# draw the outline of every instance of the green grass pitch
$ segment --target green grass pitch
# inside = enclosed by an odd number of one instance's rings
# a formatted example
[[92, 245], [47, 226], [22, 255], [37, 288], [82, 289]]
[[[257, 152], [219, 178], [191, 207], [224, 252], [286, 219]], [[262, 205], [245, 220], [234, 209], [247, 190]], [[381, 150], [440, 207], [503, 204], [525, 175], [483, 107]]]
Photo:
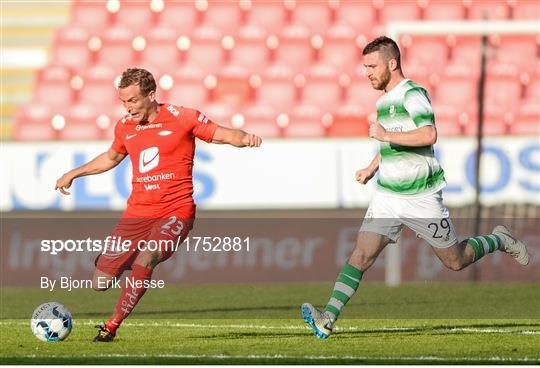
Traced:
[[[461, 283], [409, 284], [394, 288], [375, 283], [364, 283], [345, 310], [333, 335], [327, 340], [317, 340], [300, 318], [299, 306], [306, 300], [321, 306], [326, 302], [332, 283], [313, 283], [309, 284], [224, 285], [171, 287], [149, 291], [130, 318], [125, 322], [113, 344], [96, 344], [91, 342], [95, 332], [94, 325], [102, 322], [113, 308], [119, 290], [102, 293], [86, 290], [50, 292], [25, 288], [1, 289], [1, 327], [0, 364], [280, 364], [540, 364], [540, 288], [538, 284], [465, 284]], [[46, 301], [59, 301], [70, 309], [74, 318], [73, 332], [66, 341], [57, 343], [39, 342], [30, 331], [30, 317], [34, 307]]]

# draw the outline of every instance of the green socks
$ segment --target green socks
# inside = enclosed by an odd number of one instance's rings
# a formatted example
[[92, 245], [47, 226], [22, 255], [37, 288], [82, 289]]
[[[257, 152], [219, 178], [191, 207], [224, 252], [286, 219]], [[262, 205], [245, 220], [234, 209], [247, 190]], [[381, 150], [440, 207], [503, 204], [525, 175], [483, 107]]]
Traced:
[[484, 236], [480, 236], [468, 239], [467, 242], [474, 250], [474, 258], [473, 262], [476, 262], [486, 254], [491, 253], [499, 249], [502, 242], [502, 239], [498, 236], [494, 234]]
[[334, 287], [331, 297], [326, 306], [325, 310], [334, 316], [333, 320], [337, 319], [342, 309], [354, 294], [358, 288], [360, 281], [362, 278], [363, 272], [348, 263], [345, 263], [341, 270]]

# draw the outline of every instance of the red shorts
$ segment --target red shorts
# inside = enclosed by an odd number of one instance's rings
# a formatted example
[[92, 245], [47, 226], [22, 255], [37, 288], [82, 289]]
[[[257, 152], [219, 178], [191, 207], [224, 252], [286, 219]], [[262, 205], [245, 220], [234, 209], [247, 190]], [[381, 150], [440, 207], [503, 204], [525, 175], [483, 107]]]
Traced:
[[195, 206], [191, 205], [175, 211], [164, 217], [156, 219], [140, 218], [128, 218], [123, 216], [113, 231], [105, 249], [95, 260], [96, 269], [116, 277], [122, 274], [125, 270], [129, 270], [137, 255], [146, 251], [159, 251], [159, 262], [166, 261], [179, 248], [193, 226], [195, 215]]

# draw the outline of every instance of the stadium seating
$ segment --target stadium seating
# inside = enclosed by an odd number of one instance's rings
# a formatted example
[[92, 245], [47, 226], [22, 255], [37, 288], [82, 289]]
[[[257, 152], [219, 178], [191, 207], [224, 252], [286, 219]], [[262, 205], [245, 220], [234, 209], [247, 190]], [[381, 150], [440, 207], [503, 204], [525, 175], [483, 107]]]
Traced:
[[128, 28], [136, 35], [144, 35], [148, 29], [153, 27], [156, 22], [157, 16], [155, 12], [151, 9], [149, 1], [133, 1], [125, 0], [120, 2], [120, 7], [114, 17], [114, 24], [124, 26]]
[[425, 20], [432, 21], [439, 21], [462, 20], [465, 15], [465, 10], [461, 1], [451, 0], [433, 0], [429, 1], [427, 0], [420, 4], [423, 9], [423, 15]]
[[70, 68], [75, 71], [80, 72], [86, 69], [92, 61], [92, 56], [88, 44], [90, 38], [90, 34], [86, 28], [81, 26], [67, 26], [58, 30], [53, 42], [52, 53], [52, 63], [57, 65], [61, 64]]
[[182, 67], [177, 69], [172, 76], [173, 78], [173, 85], [167, 92], [165, 97], [170, 103], [192, 107], [199, 107], [207, 103], [209, 93], [207, 88], [204, 84], [205, 73], [202, 69], [195, 65], [186, 64]]
[[164, 7], [157, 17], [159, 17], [158, 22], [159, 26], [166, 27], [170, 27], [180, 34], [186, 35], [191, 33], [197, 24], [198, 12], [194, 5], [194, 2], [168, 0], [164, 2]]
[[52, 140], [56, 138], [56, 133], [51, 124], [52, 114], [50, 106], [45, 103], [34, 103], [22, 106], [18, 111], [15, 117], [14, 139], [19, 140], [26, 140], [30, 141], [37, 140]]
[[93, 105], [77, 104], [70, 107], [66, 112], [64, 117], [66, 121], [66, 123], [63, 129], [59, 130], [59, 138], [66, 140], [99, 140], [102, 136], [102, 132], [96, 122], [98, 113]]
[[34, 91], [34, 102], [45, 103], [53, 108], [60, 107], [71, 104], [74, 100], [75, 94], [70, 84], [73, 73], [69, 68], [61, 65], [51, 65], [40, 70], [37, 75], [36, 82], [36, 88]]
[[334, 110], [336, 111], [333, 117], [332, 123], [329, 125], [327, 133], [329, 137], [338, 137], [361, 136], [368, 136], [369, 132], [369, 126], [366, 113], [359, 105], [343, 105]]
[[101, 30], [106, 28], [112, 24], [112, 15], [107, 9], [105, 1], [77, 1], [72, 1], [71, 18], [71, 24], [84, 27], [90, 30]]
[[310, 105], [316, 105], [324, 112], [331, 112], [335, 107], [339, 105], [341, 98], [341, 88], [338, 82], [338, 76], [336, 70], [330, 65], [318, 64], [311, 67], [307, 81], [301, 92], [302, 97], [301, 98], [303, 104]]
[[324, 34], [331, 24], [331, 12], [327, 3], [320, 1], [298, 1], [294, 2], [285, 2], [285, 4], [290, 3], [294, 5], [292, 8], [292, 23], [304, 26], [311, 34], [320, 35]]
[[248, 0], [248, 1], [241, 2], [247, 12], [246, 24], [263, 28], [268, 34], [279, 34], [286, 22], [286, 11], [284, 6], [280, 2], [269, 0], [256, 0], [252, 1]]
[[[255, 0], [131, 1], [73, 1], [69, 23], [57, 31], [52, 47], [49, 65], [37, 73], [33, 94], [33, 103], [49, 105], [51, 115], [60, 114], [67, 120], [63, 129], [52, 129], [51, 119], [21, 112], [15, 120], [17, 138], [32, 137], [28, 125], [42, 121], [45, 136], [74, 140], [87, 126], [92, 137], [109, 136], [118, 117], [114, 115], [121, 106], [113, 83], [124, 69], [137, 66], [151, 70], [160, 83], [159, 98], [176, 104], [203, 109], [208, 107], [228, 124], [235, 120], [273, 137], [363, 136], [367, 134], [367, 117], [375, 111], [375, 102], [383, 93], [374, 90], [364, 74], [361, 52], [367, 41], [385, 32], [385, 24], [392, 21], [426, 20], [431, 21], [493, 19], [539, 20], [539, 8], [535, 1], [517, 0], [478, 1], [474, 0], [368, 0], [364, 1], [332, 0], [309, 1], [297, 0]], [[426, 88], [438, 110], [436, 117], [439, 134], [451, 136], [475, 134], [478, 106], [478, 84], [480, 72], [481, 36], [460, 35], [436, 36], [401, 35], [402, 64], [406, 76]], [[485, 90], [485, 132], [492, 134], [535, 132], [531, 107], [539, 104], [538, 70], [540, 63], [540, 37], [536, 35], [500, 35], [490, 35], [486, 54], [487, 70]], [[82, 106], [91, 106], [105, 117], [85, 115]], [[73, 111], [63, 111], [67, 105], [79, 106]], [[491, 106], [497, 106], [502, 111], [498, 116]], [[83, 125], [83, 119], [92, 120], [90, 125]]]
[[161, 26], [150, 29], [146, 34], [146, 43], [141, 56], [141, 62], [143, 63], [156, 65], [159, 69], [172, 71], [178, 66], [180, 59], [180, 53], [176, 43], [178, 38], [177, 34], [174, 28], [166, 26]]

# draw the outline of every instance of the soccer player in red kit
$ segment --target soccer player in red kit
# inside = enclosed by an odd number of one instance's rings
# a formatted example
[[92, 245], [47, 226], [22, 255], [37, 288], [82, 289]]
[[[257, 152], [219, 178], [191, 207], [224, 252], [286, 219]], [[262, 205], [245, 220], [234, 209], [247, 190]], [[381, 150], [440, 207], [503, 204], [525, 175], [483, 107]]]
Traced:
[[129, 239], [132, 243], [131, 248], [110, 247], [100, 254], [96, 260], [96, 268], [93, 278], [93, 289], [100, 291], [107, 290], [124, 271], [132, 270], [130, 281], [122, 285], [122, 290], [113, 314], [105, 324], [100, 327], [94, 342], [109, 342], [113, 340], [122, 321], [127, 318], [146, 291], [154, 268], [173, 254], [175, 249], [168, 247], [149, 250], [138, 246], [140, 240], [171, 240], [176, 244], [180, 244], [192, 227], [195, 216], [195, 205], [193, 199], [192, 171], [195, 148], [195, 137], [211, 143], [228, 144], [238, 147], [260, 147], [261, 138], [243, 131], [219, 126], [199, 111], [156, 101], [156, 83], [151, 73], [143, 69], [133, 68], [125, 71], [122, 75], [118, 88], [119, 97], [128, 113], [115, 126], [113, 143], [109, 149], [89, 162], [64, 174], [56, 183], [56, 189], [65, 194], [75, 178], [105, 172], [117, 166], [128, 154], [131, 158], [133, 175], [132, 192], [127, 203], [127, 207], [113, 233], [116, 238]]

